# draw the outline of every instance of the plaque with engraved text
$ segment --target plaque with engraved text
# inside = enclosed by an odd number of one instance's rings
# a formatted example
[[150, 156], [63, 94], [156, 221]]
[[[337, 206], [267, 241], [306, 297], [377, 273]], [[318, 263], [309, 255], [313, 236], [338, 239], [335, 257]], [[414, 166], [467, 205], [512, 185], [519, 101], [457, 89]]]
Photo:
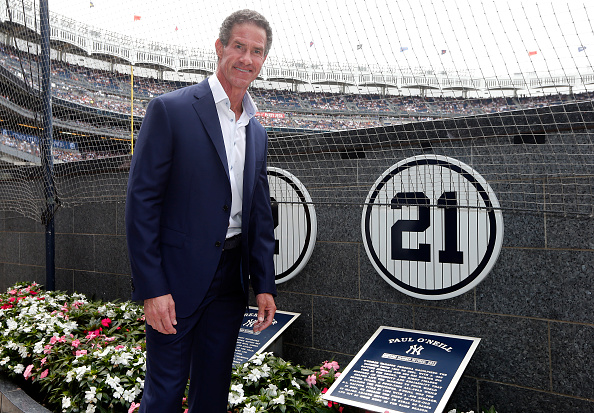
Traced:
[[263, 351], [278, 338], [283, 331], [294, 321], [299, 317], [300, 313], [295, 313], [283, 311], [276, 311], [272, 325], [263, 331], [255, 333], [252, 328], [257, 320], [257, 315], [258, 309], [250, 306], [244, 315], [244, 319], [240, 328], [239, 334], [234, 354], [233, 365], [244, 363], [256, 354]]
[[328, 400], [377, 412], [404, 413], [441, 413], [481, 339], [477, 338], [403, 329], [382, 326], [373, 335], [323, 397]]

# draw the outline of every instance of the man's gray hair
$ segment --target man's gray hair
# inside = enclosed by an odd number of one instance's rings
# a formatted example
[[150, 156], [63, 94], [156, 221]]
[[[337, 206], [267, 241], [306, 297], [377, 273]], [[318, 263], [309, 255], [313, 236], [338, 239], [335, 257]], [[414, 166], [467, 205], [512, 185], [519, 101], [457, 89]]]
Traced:
[[272, 30], [269, 23], [263, 15], [255, 11], [247, 9], [243, 9], [235, 12], [228, 16], [223, 22], [220, 28], [219, 34], [219, 38], [224, 46], [227, 46], [230, 39], [232, 29], [238, 24], [249, 23], [253, 24], [265, 30], [266, 34], [266, 43], [264, 53], [265, 57], [267, 55], [271, 47], [272, 39]]

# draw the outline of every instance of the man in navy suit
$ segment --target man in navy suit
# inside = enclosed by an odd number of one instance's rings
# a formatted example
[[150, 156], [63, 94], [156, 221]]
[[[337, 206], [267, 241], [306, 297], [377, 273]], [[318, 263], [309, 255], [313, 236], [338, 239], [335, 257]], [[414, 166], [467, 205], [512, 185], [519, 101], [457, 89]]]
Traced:
[[140, 411], [152, 413], [179, 413], [188, 378], [190, 382], [188, 401], [192, 413], [226, 413], [234, 349], [247, 302], [249, 283], [255, 292], [258, 309], [258, 321], [253, 330], [260, 331], [271, 325], [276, 309], [274, 298], [276, 292], [273, 259], [275, 240], [266, 169], [267, 137], [264, 129], [255, 118], [256, 106], [246, 89], [257, 77], [270, 49], [273, 34], [266, 19], [257, 12], [242, 9], [225, 18], [215, 45], [218, 61], [216, 73], [201, 83], [165, 94], [152, 100], [148, 106], [131, 163], [126, 206], [126, 228], [133, 283], [132, 299], [144, 300], [147, 347], [147, 371]]

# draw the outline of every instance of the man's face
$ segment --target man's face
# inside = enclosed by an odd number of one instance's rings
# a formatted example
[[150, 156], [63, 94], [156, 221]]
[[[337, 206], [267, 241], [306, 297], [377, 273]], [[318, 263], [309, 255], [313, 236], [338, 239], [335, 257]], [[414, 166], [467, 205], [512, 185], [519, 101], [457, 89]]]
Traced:
[[242, 94], [246, 91], [251, 82], [256, 79], [266, 58], [265, 54], [266, 38], [266, 33], [264, 29], [250, 23], [236, 24], [232, 30], [228, 44], [225, 47], [218, 38], [215, 44], [216, 50], [219, 61], [217, 69], [217, 76], [223, 87], [229, 97], [235, 92]]

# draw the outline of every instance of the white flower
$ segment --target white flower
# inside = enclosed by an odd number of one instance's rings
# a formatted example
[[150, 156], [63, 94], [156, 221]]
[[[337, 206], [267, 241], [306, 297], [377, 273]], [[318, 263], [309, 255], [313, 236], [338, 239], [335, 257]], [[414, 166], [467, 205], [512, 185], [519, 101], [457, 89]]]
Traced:
[[111, 363], [115, 365], [119, 365], [120, 364], [126, 366], [130, 365], [129, 364], [129, 360], [133, 358], [132, 354], [123, 351], [118, 354], [112, 356], [111, 359]]
[[37, 354], [42, 353], [44, 349], [44, 342], [42, 341], [38, 342], [37, 342], [34, 347], [33, 352]]
[[243, 394], [244, 392], [243, 388], [243, 384], [239, 383], [240, 384], [232, 384], [231, 387], [231, 391], [234, 391]]
[[232, 406], [237, 405], [241, 403], [245, 400], [246, 400], [246, 397], [243, 396], [243, 394], [238, 394], [234, 392], [229, 392], [228, 399], [229, 404]]
[[80, 382], [86, 373], [91, 371], [91, 367], [89, 366], [83, 366], [75, 368], [73, 370], [76, 374], [76, 379]]
[[19, 354], [22, 358], [26, 358], [28, 355], [27, 347], [24, 345], [18, 345], [18, 350]]
[[251, 406], [251, 403], [250, 403], [243, 409], [242, 413], [256, 413], [256, 407]]
[[126, 390], [123, 393], [122, 397], [128, 402], [131, 403], [135, 400], [135, 396], [136, 396], [134, 391]]
[[247, 379], [251, 381], [256, 382], [262, 377], [262, 372], [261, 372], [256, 368], [255, 368], [248, 374]]
[[94, 413], [96, 409], [96, 406], [92, 404], [88, 404], [86, 409], [85, 413]]
[[[292, 379], [291, 382], [292, 385], [298, 389], [300, 388], [300, 386], [296, 380], [294, 379]], [[450, 413], [452, 412], [447, 412]]]
[[5, 357], [1, 360], [0, 361], [0, 365], [4, 365], [11, 359], [8, 357], [9, 356]]
[[265, 392], [268, 396], [273, 397], [277, 396], [277, 386], [273, 384], [269, 384], [267, 390], [266, 388]]
[[120, 386], [116, 387], [118, 388], [114, 388], [113, 398], [118, 399], [122, 398], [124, 392], [124, 388]]
[[112, 377], [109, 374], [105, 380], [106, 385], [107, 384], [115, 390], [116, 389], [119, 387], [120, 379], [120, 378], [116, 376]]
[[90, 402], [95, 402], [98, 400], [95, 398], [96, 392], [96, 387], [90, 387], [90, 390], [86, 391], [85, 394], [85, 401]]
[[281, 404], [279, 405], [285, 404], [285, 396], [286, 395], [282, 394], [280, 396], [272, 400], [271, 401], [272, 404]]
[[18, 325], [18, 323], [13, 319], [8, 319], [6, 322], [7, 326], [7, 330], [9, 331], [17, 329]]
[[19, 363], [14, 368], [14, 373], [19, 374], [23, 372], [24, 371], [24, 367], [23, 365]]
[[71, 398], [69, 397], [63, 397], [62, 400], [62, 407], [64, 411], [71, 406]]

